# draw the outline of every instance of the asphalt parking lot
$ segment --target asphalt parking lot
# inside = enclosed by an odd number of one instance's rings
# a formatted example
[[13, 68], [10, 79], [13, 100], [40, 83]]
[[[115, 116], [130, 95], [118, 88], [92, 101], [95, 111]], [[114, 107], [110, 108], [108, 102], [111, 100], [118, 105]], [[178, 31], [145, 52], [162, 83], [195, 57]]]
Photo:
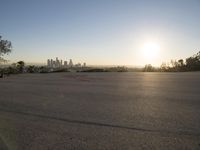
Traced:
[[200, 150], [200, 72], [192, 73], [63, 73], [41, 74], [28, 74], [16, 75], [0, 79], [0, 149], [19, 150], [64, 150], [68, 149], [95, 150], [131, 150], [135, 149], [142, 150], [167, 150], [171, 149], [184, 150]]

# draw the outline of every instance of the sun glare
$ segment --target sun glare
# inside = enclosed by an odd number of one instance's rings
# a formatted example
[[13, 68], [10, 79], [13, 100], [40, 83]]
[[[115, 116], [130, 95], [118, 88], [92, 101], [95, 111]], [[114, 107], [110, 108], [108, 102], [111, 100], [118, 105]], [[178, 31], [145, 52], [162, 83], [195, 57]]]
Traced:
[[160, 45], [156, 43], [150, 42], [146, 43], [143, 45], [142, 51], [142, 55], [146, 58], [144, 59], [150, 59], [150, 60], [154, 59], [158, 56], [160, 49]]

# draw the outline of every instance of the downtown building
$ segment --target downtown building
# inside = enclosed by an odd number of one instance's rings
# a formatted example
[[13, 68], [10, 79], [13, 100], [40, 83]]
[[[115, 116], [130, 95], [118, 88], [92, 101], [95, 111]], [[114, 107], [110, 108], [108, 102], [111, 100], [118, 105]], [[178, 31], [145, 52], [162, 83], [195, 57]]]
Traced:
[[81, 64], [81, 63], [74, 64], [71, 58], [69, 61], [65, 60], [67, 61], [59, 60], [57, 56], [56, 59], [56, 60], [50, 59], [47, 60], [47, 67], [50, 68], [68, 68], [77, 67], [75, 68], [80, 67], [86, 67], [86, 63]]

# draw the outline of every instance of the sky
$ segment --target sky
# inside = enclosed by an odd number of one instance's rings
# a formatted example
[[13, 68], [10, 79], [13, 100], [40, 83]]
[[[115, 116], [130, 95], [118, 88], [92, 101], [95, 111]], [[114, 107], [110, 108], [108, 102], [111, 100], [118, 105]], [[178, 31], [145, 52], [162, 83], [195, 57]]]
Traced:
[[[0, 0], [0, 16], [1, 20], [0, 25], [0, 34], [3, 38], [11, 41], [13, 46], [13, 52], [5, 57], [12, 62], [22, 60], [28, 63], [45, 63], [48, 58], [72, 59], [75, 62], [85, 62], [90, 65], [123, 65], [140, 66], [151, 63], [153, 65], [158, 66], [163, 62], [169, 61], [172, 59], [186, 58], [200, 51], [200, 0]], [[159, 48], [155, 56], [147, 56], [145, 53], [152, 54], [152, 47], [146, 46], [149, 42]], [[145, 51], [143, 47], [147, 47]]]

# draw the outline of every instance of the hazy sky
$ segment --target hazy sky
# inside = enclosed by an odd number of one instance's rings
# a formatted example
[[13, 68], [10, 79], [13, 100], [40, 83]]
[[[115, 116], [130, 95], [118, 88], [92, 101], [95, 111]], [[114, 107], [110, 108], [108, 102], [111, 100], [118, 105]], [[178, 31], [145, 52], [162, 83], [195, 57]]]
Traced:
[[[0, 25], [0, 34], [3, 38], [11, 41], [13, 45], [13, 52], [7, 58], [13, 61], [23, 60], [26, 62], [35, 62], [46, 63], [46, 59], [58, 57], [64, 59], [72, 58], [76, 62], [85, 62], [92, 65], [143, 65], [150, 62], [154, 65], [158, 65], [163, 61], [168, 61], [171, 59], [185, 58], [194, 54], [200, 51], [200, 0], [0, 0], [0, 16], [1, 20]], [[160, 48], [157, 57], [150, 60], [146, 59], [141, 52], [143, 45], [148, 42], [152, 42], [158, 44]]]

